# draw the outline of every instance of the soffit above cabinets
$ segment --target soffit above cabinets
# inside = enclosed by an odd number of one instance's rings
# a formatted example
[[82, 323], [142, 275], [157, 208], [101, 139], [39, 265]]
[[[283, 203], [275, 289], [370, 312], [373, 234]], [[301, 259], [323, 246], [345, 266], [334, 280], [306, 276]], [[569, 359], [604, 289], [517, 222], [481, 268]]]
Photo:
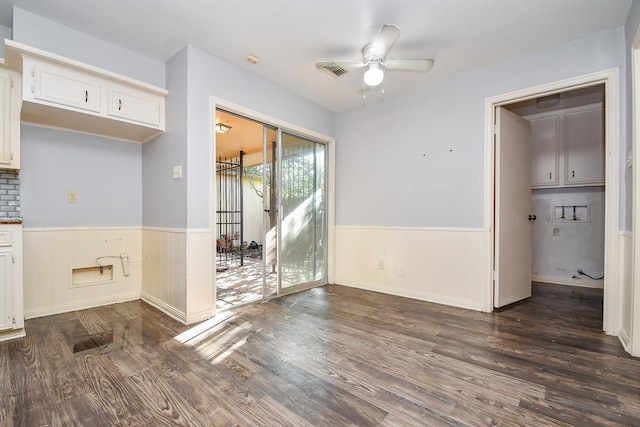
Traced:
[[6, 65], [22, 73], [22, 104], [21, 119], [24, 123], [64, 129], [143, 143], [165, 132], [165, 101], [167, 90], [76, 61], [53, 54], [9, 40], [5, 40]]

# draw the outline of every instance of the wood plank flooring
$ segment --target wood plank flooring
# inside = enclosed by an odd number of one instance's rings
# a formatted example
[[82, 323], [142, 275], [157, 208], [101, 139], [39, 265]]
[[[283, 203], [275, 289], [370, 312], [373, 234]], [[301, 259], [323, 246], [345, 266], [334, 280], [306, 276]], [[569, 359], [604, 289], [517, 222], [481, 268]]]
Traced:
[[627, 356], [616, 338], [602, 334], [602, 290], [535, 284], [532, 299], [492, 314], [481, 313], [332, 285], [221, 313], [217, 318], [192, 327], [183, 326], [140, 301], [30, 320], [25, 338], [0, 344], [0, 426], [442, 426], [473, 426], [640, 425], [640, 360]]

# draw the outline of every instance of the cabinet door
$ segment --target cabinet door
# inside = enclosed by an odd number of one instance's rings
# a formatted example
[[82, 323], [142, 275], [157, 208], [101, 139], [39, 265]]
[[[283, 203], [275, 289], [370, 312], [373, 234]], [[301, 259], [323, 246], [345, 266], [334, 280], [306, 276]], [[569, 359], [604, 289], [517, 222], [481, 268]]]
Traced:
[[12, 135], [11, 110], [11, 74], [0, 70], [0, 108], [2, 109], [0, 113], [0, 165], [4, 166], [11, 164], [11, 139]]
[[107, 113], [112, 116], [128, 120], [153, 126], [160, 126], [160, 121], [161, 104], [165, 98], [131, 88], [110, 85], [108, 89], [109, 97], [109, 105]]
[[[100, 81], [86, 74], [67, 69], [50, 64], [39, 62], [33, 62], [31, 66], [34, 80], [32, 90], [34, 99], [45, 101], [63, 106], [86, 111], [99, 112], [100, 106]], [[26, 66], [29, 61], [25, 61]]]
[[567, 185], [596, 185], [604, 183], [604, 139], [603, 112], [602, 108], [565, 114], [566, 147], [565, 162], [565, 181]]
[[2, 295], [3, 299], [0, 303], [0, 330], [11, 329], [14, 327], [13, 317], [14, 319], [13, 300], [13, 287], [11, 271], [12, 267], [12, 249], [2, 249], [0, 252], [0, 295]]
[[558, 147], [559, 141], [559, 120], [558, 116], [553, 116], [531, 120], [532, 147], [531, 151], [532, 157], [532, 187], [545, 187], [556, 186], [559, 184], [558, 173], [559, 164], [558, 159], [559, 151]]

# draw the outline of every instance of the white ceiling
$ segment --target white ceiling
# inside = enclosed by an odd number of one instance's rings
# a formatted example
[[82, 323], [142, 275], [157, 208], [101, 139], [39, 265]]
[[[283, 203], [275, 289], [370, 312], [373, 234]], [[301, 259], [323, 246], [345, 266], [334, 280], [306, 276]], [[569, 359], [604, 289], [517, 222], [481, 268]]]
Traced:
[[[165, 62], [187, 44], [248, 70], [336, 112], [348, 109], [421, 86], [455, 73], [489, 64], [530, 51], [582, 37], [589, 34], [624, 25], [632, 0], [305, 0], [0, 0], [0, 24], [11, 27], [11, 5], [16, 6], [67, 26]], [[429, 73], [388, 72], [382, 86], [384, 90], [368, 91], [364, 100], [362, 91], [362, 69], [336, 79], [314, 66], [317, 60], [360, 60], [362, 47], [374, 39], [383, 25], [388, 23], [399, 26], [403, 32], [388, 58], [433, 58], [437, 62]], [[261, 58], [255, 66], [245, 60], [247, 53]]]

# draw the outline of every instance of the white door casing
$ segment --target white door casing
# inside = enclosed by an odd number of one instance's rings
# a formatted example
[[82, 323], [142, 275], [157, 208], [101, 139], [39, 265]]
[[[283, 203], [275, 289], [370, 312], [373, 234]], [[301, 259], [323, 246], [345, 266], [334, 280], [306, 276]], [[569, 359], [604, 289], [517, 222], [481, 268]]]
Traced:
[[485, 193], [484, 214], [485, 245], [484, 278], [487, 290], [485, 306], [487, 311], [493, 311], [494, 293], [493, 279], [494, 275], [494, 186], [496, 165], [494, 160], [494, 128], [496, 107], [556, 93], [601, 84], [605, 84], [605, 180], [606, 184], [605, 205], [605, 264], [603, 330], [610, 335], [618, 335], [619, 293], [619, 251], [618, 244], [620, 201], [620, 101], [619, 68], [610, 69], [564, 79], [485, 98], [485, 166], [484, 183]]

